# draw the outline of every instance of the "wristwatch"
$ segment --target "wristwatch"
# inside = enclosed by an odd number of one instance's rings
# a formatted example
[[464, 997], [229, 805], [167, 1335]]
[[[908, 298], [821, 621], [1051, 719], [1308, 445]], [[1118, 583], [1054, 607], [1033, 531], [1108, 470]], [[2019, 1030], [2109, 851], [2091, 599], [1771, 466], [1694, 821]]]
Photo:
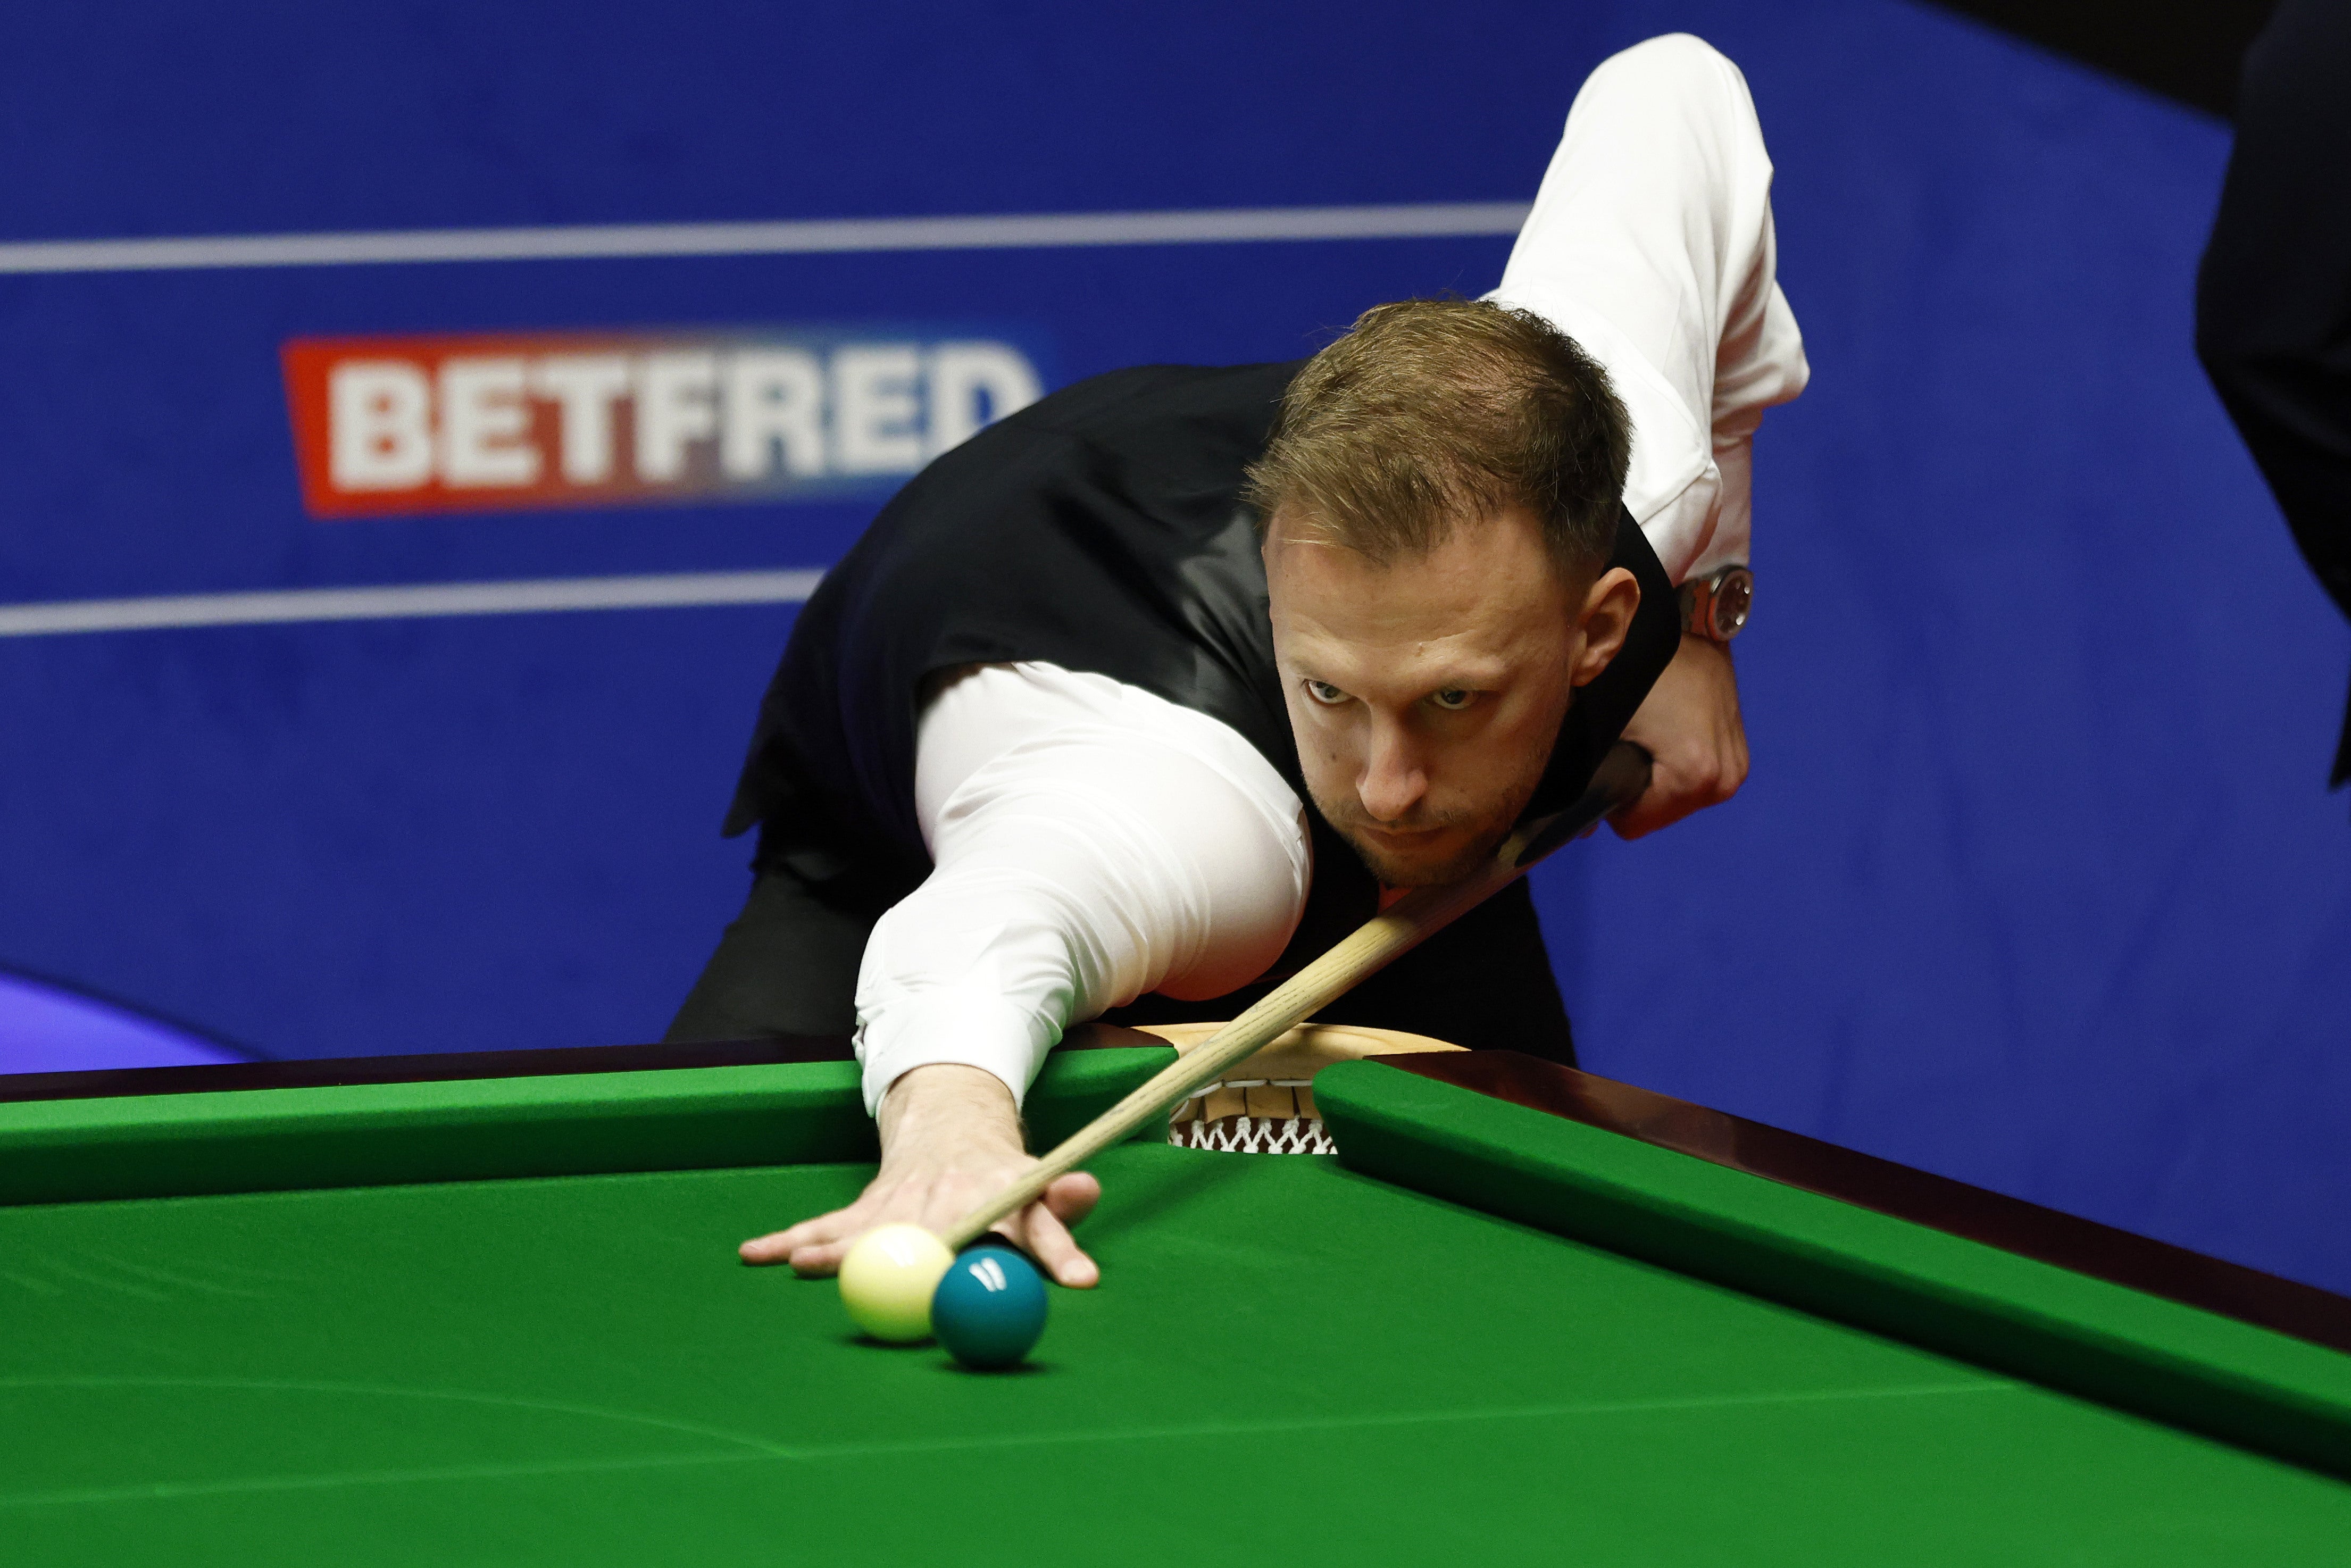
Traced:
[[1689, 579], [1678, 590], [1683, 631], [1727, 645], [1747, 623], [1751, 609], [1754, 578], [1749, 567], [1735, 565], [1721, 569], [1708, 577]]

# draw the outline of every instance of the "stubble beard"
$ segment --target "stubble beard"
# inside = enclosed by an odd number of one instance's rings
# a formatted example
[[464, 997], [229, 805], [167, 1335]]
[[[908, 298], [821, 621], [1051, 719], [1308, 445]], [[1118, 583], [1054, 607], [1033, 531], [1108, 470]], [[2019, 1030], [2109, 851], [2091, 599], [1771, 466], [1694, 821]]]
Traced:
[[[1379, 846], [1364, 831], [1366, 820], [1352, 794], [1344, 803], [1328, 801], [1309, 787], [1316, 807], [1378, 882], [1389, 888], [1408, 888], [1458, 882], [1485, 868], [1502, 841], [1524, 802], [1520, 801], [1505, 820], [1487, 822], [1468, 840], [1462, 850], [1440, 861], [1399, 857]], [[1478, 820], [1467, 813], [1453, 813], [1415, 825], [1433, 829], [1476, 828]]]

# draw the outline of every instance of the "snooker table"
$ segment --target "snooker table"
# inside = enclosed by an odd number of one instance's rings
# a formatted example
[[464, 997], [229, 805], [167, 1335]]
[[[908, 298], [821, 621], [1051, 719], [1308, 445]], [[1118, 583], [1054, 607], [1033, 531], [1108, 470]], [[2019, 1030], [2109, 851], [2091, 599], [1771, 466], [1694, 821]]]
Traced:
[[[1508, 1051], [1387, 1058], [1327, 1069], [1313, 1087], [1340, 1156], [1220, 1154], [1130, 1141], [1092, 1163], [1106, 1195], [1082, 1235], [1104, 1269], [1099, 1291], [1060, 1291], [1032, 1364], [1008, 1375], [964, 1372], [935, 1346], [886, 1350], [855, 1337], [831, 1286], [737, 1262], [738, 1239], [850, 1199], [870, 1173], [873, 1138], [841, 1040], [141, 1070], [0, 1081], [0, 1555], [7, 1564], [1046, 1564], [1155, 1561], [1639, 1564], [2281, 1563], [2351, 1561], [2351, 1301]], [[1169, 1058], [1144, 1036], [1103, 1030], [1052, 1057], [1028, 1106], [1039, 1146], [1078, 1127]]]

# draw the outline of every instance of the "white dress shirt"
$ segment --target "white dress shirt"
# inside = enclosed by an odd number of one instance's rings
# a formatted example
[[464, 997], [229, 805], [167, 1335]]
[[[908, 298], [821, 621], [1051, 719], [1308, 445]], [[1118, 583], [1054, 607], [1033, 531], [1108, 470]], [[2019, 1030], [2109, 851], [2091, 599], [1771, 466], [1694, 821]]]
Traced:
[[[1278, 957], [1302, 914], [1311, 873], [1305, 809], [1271, 765], [1230, 727], [1105, 676], [1030, 663], [978, 666], [950, 678], [925, 706], [917, 724], [916, 807], [935, 870], [916, 891], [881, 917], [867, 943], [858, 987], [858, 1047], [869, 1109], [912, 1067], [954, 1061], [994, 1071], [1019, 1100], [1064, 1029], [1148, 992], [1208, 999], [1256, 978]], [[1796, 322], [1775, 281], [1769, 161], [1744, 79], [1729, 61], [1697, 38], [1677, 34], [1646, 42], [1604, 61], [1585, 82], [1493, 299], [1545, 316], [1602, 363], [1631, 417], [1634, 441], [1625, 503], [1676, 581], [1749, 560], [1750, 444], [1764, 407], [1796, 397], [1808, 376]]]

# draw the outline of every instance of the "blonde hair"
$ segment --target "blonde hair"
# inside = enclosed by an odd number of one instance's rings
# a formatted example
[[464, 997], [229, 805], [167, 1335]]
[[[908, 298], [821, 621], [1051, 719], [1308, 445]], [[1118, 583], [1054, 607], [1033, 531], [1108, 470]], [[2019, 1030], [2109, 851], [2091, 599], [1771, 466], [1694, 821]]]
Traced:
[[1571, 581], [1598, 569], [1611, 555], [1630, 446], [1629, 421], [1600, 366], [1551, 323], [1526, 310], [1458, 298], [1412, 300], [1375, 307], [1310, 361], [1287, 389], [1267, 450], [1248, 468], [1243, 496], [1264, 525], [1281, 510], [1285, 528], [1355, 550], [1381, 564], [1424, 554], [1444, 542], [1456, 527], [1522, 506], [1531, 513], [1557, 567]]

